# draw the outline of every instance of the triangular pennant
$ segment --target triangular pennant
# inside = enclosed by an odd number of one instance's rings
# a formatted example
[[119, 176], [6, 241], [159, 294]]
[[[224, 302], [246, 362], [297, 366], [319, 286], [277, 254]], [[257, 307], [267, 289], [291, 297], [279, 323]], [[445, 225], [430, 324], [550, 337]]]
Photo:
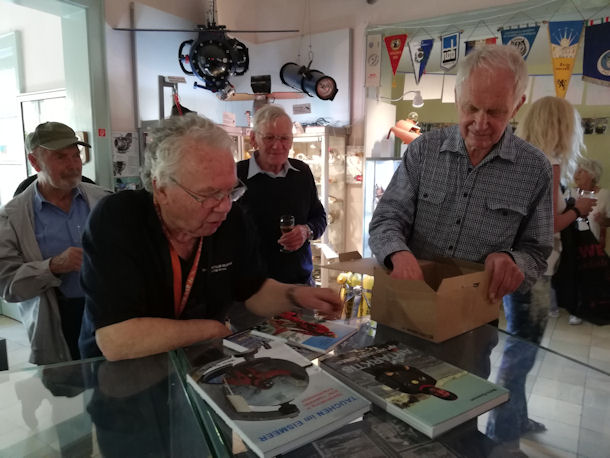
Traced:
[[457, 63], [459, 58], [459, 48], [460, 32], [453, 33], [441, 36], [441, 56], [440, 67], [445, 70], [449, 70], [454, 67]]
[[496, 36], [491, 38], [475, 40], [470, 40], [465, 42], [465, 55], [467, 55], [473, 50], [483, 46], [490, 45], [495, 45], [497, 40]]
[[505, 29], [501, 30], [502, 43], [505, 45], [509, 44], [517, 48], [524, 59], [525, 60], [528, 56], [539, 29], [538, 25], [533, 26], [521, 27], [513, 29]]
[[393, 73], [395, 75], [399, 63], [401, 58], [402, 54], [407, 38], [407, 34], [400, 34], [396, 35], [384, 37], [384, 39], [390, 60]]
[[556, 95], [561, 98], [565, 98], [572, 72], [576, 55], [577, 53], [584, 21], [559, 21], [548, 23], [549, 34], [551, 46], [551, 53], [555, 86]]
[[434, 39], [427, 39], [419, 41], [414, 41], [412, 40], [408, 43], [410, 55], [413, 67], [416, 84], [418, 84], [421, 77], [424, 72], [434, 43]]
[[583, 80], [593, 83], [606, 86], [610, 86], [610, 22], [606, 22], [586, 27], [585, 32], [585, 37], [583, 61]]

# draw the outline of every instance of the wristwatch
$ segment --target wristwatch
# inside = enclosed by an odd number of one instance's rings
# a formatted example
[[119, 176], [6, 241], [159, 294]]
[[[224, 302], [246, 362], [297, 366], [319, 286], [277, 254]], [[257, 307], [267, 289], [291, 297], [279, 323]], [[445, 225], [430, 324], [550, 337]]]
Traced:
[[309, 241], [313, 240], [314, 236], [314, 233], [310, 226], [306, 224], [307, 225], [305, 225], [308, 231], [307, 240]]

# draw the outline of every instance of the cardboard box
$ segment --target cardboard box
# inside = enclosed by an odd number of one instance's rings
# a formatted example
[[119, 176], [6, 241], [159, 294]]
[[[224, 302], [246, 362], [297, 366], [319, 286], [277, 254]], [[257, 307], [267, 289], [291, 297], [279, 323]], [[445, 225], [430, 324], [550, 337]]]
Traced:
[[374, 258], [354, 259], [354, 255], [350, 253], [352, 259], [323, 266], [321, 267], [335, 270], [356, 272], [375, 276], [372, 297], [372, 319], [396, 329], [410, 333], [434, 342], [441, 342], [476, 328], [498, 318], [500, 302], [492, 303], [488, 301], [487, 294], [489, 279], [482, 264], [445, 258], [433, 261], [419, 260], [426, 281], [392, 279], [385, 268], [377, 263]]

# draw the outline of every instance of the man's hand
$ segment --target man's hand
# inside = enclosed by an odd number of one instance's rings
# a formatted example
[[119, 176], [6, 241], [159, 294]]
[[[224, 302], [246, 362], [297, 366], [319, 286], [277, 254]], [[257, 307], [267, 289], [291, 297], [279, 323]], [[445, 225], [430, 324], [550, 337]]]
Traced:
[[83, 249], [79, 247], [68, 247], [65, 251], [58, 255], [51, 258], [49, 265], [50, 270], [54, 274], [61, 274], [76, 271], [80, 271], [83, 257]]
[[340, 297], [336, 292], [329, 288], [318, 288], [302, 286], [296, 286], [288, 288], [287, 293], [291, 291], [292, 297], [288, 301], [306, 309], [314, 310], [326, 318], [331, 319], [337, 319], [341, 316], [343, 305]]
[[485, 270], [489, 272], [490, 276], [490, 282], [488, 292], [488, 297], [491, 303], [500, 299], [505, 295], [514, 292], [521, 284], [525, 278], [524, 274], [515, 263], [510, 255], [505, 253], [490, 253], [485, 260]]
[[279, 244], [282, 245], [285, 250], [292, 251], [296, 251], [304, 244], [308, 237], [309, 233], [309, 229], [307, 225], [296, 225], [291, 231], [282, 235], [278, 241]]
[[399, 279], [420, 280], [424, 281], [423, 273], [415, 256], [410, 251], [398, 251], [391, 256], [391, 260], [393, 265], [393, 269], [390, 275], [393, 278]]

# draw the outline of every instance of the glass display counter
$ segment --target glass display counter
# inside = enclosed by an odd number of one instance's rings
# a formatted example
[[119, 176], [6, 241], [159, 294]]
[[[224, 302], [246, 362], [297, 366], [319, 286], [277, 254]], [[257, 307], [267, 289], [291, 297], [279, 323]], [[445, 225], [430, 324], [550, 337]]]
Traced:
[[[17, 370], [0, 372], [0, 456], [15, 457], [69, 456], [74, 457], [109, 456], [150, 457], [233, 456], [255, 457], [194, 391], [187, 392], [184, 375], [198, 361], [189, 361], [184, 350], [166, 354], [111, 363], [101, 358]], [[385, 441], [376, 452], [365, 456], [382, 456], [386, 445], [402, 447], [401, 456], [437, 456], [482, 457], [525, 456], [524, 451], [531, 450], [535, 456], [607, 456], [608, 430], [608, 401], [609, 373], [560, 354], [512, 337], [494, 327], [486, 325], [440, 344], [435, 344], [381, 325], [373, 326], [366, 321], [356, 333], [334, 351], [339, 352], [389, 341], [403, 342], [466, 370], [495, 382], [499, 372], [510, 361], [510, 373], [519, 373], [522, 355], [535, 355], [536, 365], [526, 374], [527, 384], [511, 387], [511, 398], [520, 396], [526, 400], [530, 417], [545, 425], [545, 431], [522, 431], [520, 441], [523, 451], [519, 450], [519, 443], [498, 442], [486, 436], [489, 413], [471, 420], [427, 443], [429, 450], [442, 450], [445, 454], [412, 454], [412, 442], [417, 433], [401, 421], [397, 423], [382, 410], [374, 408], [363, 419], [332, 432], [322, 439], [285, 455], [291, 457], [352, 456], [349, 439], [355, 437], [354, 430], [363, 431], [355, 436], [361, 439], [379, 424], [394, 426], [377, 430]], [[320, 450], [333, 445], [344, 451], [325, 456]]]
[[202, 424], [192, 408], [183, 383], [170, 354], [162, 354], [145, 358], [113, 362], [100, 358], [31, 368], [0, 373], [0, 456], [5, 457], [90, 457], [94, 456], [115, 457], [163, 457], [214, 456], [209, 450], [214, 447], [215, 439]]

